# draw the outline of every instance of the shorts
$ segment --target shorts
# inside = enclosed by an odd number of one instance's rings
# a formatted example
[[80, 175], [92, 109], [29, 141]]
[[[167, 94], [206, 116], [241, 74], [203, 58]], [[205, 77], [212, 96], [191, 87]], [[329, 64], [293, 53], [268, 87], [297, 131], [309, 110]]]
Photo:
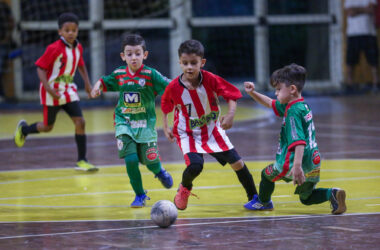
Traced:
[[56, 117], [57, 114], [60, 109], [62, 109], [71, 117], [83, 117], [81, 108], [79, 104], [79, 101], [76, 101], [68, 103], [58, 106], [50, 106], [44, 105], [43, 108], [43, 120], [45, 125], [51, 125], [55, 123]]
[[[308, 198], [311, 194], [319, 180], [320, 167], [319, 169], [319, 167], [305, 175], [306, 179], [306, 181], [301, 185], [296, 187], [294, 194], [299, 194], [300, 198], [304, 200]], [[264, 168], [262, 172], [262, 176], [269, 180], [273, 182], [273, 180], [281, 173], [273, 167], [273, 164], [271, 164]], [[283, 177], [274, 181], [282, 180], [286, 182], [288, 182], [292, 181], [292, 179], [287, 177]]]
[[[210, 155], [214, 157], [222, 166], [226, 165], [226, 163], [232, 164], [240, 160], [241, 158], [235, 149], [233, 147], [233, 149], [226, 151], [214, 153], [210, 153]], [[204, 154], [192, 152], [188, 153], [184, 156], [185, 160], [186, 166], [189, 166], [191, 164], [199, 164], [203, 166], [204, 162], [203, 155]]]
[[122, 159], [124, 158], [128, 155], [137, 153], [140, 163], [147, 165], [160, 162], [159, 152], [158, 149], [157, 142], [142, 143], [138, 143], [133, 140], [130, 136], [126, 134], [122, 134], [117, 137], [117, 143], [119, 158]]
[[346, 61], [347, 65], [352, 66], [358, 64], [359, 60], [360, 52], [363, 51], [367, 60], [368, 64], [372, 66], [377, 66], [378, 64], [378, 51], [377, 40], [376, 36], [366, 35], [364, 36], [356, 36], [348, 37], [347, 42]]

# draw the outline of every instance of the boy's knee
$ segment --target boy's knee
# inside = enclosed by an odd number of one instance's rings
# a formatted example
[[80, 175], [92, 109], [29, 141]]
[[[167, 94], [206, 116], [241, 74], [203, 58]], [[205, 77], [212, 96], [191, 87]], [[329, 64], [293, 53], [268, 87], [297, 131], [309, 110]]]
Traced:
[[85, 127], [85, 122], [84, 118], [80, 118], [82, 119], [76, 119], [74, 122], [76, 127], [82, 129], [86, 128]]
[[191, 163], [186, 169], [185, 171], [192, 176], [197, 176], [202, 172], [203, 168], [203, 164], [195, 163]]
[[125, 163], [134, 163], [139, 162], [138, 156], [137, 153], [132, 153], [134, 154], [130, 154], [124, 157]]
[[53, 129], [54, 125], [47, 125], [43, 124], [43, 126], [39, 127], [40, 132], [49, 132]]

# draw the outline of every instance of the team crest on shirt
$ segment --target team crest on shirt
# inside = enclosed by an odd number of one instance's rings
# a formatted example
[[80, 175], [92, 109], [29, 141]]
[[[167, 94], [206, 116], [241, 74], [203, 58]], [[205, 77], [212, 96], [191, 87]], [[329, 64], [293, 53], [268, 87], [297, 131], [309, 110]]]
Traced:
[[138, 84], [142, 87], [144, 87], [146, 82], [145, 79], [139, 79]]
[[122, 150], [123, 148], [123, 141], [119, 139], [117, 139], [117, 144], [118, 150]]

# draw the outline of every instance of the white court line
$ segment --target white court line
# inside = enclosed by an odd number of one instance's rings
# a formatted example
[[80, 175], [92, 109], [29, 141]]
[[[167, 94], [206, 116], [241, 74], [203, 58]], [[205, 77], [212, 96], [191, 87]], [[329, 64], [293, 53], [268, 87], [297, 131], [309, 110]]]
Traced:
[[380, 204], [366, 204], [366, 206], [380, 206]]
[[[174, 227], [198, 226], [206, 225], [229, 224], [232, 223], [246, 223], [259, 222], [269, 220], [272, 222], [275, 221], [282, 221], [293, 220], [306, 219], [323, 218], [332, 216], [334, 215], [312, 215], [310, 216], [283, 217], [279, 218], [273, 217], [269, 217], [257, 219], [250, 219], [227, 221], [208, 222], [204, 222], [181, 224], [175, 224], [171, 226]], [[143, 226], [141, 227], [134, 227], [118, 228], [114, 228], [94, 230], [89, 230], [73, 232], [65, 232], [45, 234], [22, 235], [6, 236], [0, 237], [0, 240], [9, 239], [24, 238], [54, 236], [68, 235], [81, 234], [92, 233], [109, 232], [116, 231], [135, 230], [148, 229], [159, 228], [156, 226]], [[378, 215], [378, 213], [371, 213], [367, 214], [349, 214], [339, 215], [339, 217], [355, 216], [360, 215]], [[208, 218], [203, 218], [206, 219]]]
[[321, 228], [333, 229], [346, 231], [355, 232], [359, 232], [364, 230], [359, 229], [355, 229], [342, 227], [330, 226], [325, 226]]

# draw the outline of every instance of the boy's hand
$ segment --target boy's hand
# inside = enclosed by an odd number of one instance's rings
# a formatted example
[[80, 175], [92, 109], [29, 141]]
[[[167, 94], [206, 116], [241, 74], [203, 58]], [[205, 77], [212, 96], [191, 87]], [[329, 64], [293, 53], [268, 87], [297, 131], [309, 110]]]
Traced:
[[51, 89], [47, 90], [48, 92], [54, 99], [59, 100], [61, 98], [61, 94], [58, 92], [57, 92], [50, 88]]
[[91, 91], [92, 93], [91, 85], [87, 84], [85, 86], [85, 90], [88, 95], [89, 98], [92, 98]]
[[234, 116], [230, 114], [227, 114], [223, 116], [220, 119], [220, 124], [222, 128], [222, 129], [226, 130], [230, 129], [233, 125], [233, 120]]
[[252, 82], [244, 82], [244, 88], [245, 90], [248, 94], [253, 92], [254, 90], [255, 92], [255, 84]]
[[101, 92], [100, 88], [95, 87], [91, 90], [90, 95], [91, 96], [89, 97], [94, 98], [98, 97], [101, 93]]
[[174, 136], [171, 128], [166, 128], [165, 130], [164, 128], [164, 133], [167, 138], [170, 142], [175, 142], [175, 138]]
[[299, 167], [293, 166], [290, 173], [293, 178], [293, 184], [295, 185], [297, 184], [298, 186], [302, 185], [305, 181], [305, 176], [303, 171], [301, 167]]

